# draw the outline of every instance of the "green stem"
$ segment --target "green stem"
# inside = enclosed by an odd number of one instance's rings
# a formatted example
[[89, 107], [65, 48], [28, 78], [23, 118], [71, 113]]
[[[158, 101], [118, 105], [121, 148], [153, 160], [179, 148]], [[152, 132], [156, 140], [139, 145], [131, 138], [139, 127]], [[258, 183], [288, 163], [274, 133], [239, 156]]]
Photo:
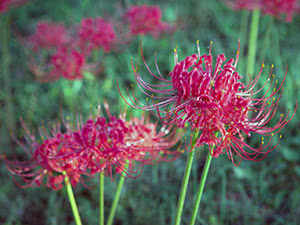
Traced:
[[250, 79], [252, 75], [253, 77], [255, 61], [257, 44], [257, 40], [259, 24], [259, 19], [260, 13], [259, 9], [255, 9], [252, 14], [251, 26], [250, 31], [249, 43], [248, 48], [247, 70], [246, 72], [250, 77]]
[[100, 188], [99, 192], [100, 191], [99, 212], [99, 223], [100, 225], [104, 225], [104, 174], [102, 173], [100, 173]]
[[[187, 190], [190, 174], [192, 166], [193, 159], [194, 157], [195, 149], [194, 149], [190, 152], [189, 153], [185, 170], [181, 186], [181, 188], [177, 205], [177, 209], [175, 221], [175, 225], [180, 225], [181, 220], [182, 216], [183, 208]], [[195, 146], [199, 132], [196, 132], [193, 137], [192, 145], [192, 149]]]
[[225, 225], [226, 221], [226, 216], [225, 218], [226, 212], [226, 170], [223, 170], [221, 174], [221, 197], [220, 212], [220, 216], [221, 222], [222, 220]]
[[261, 59], [260, 62], [261, 62], [265, 59], [266, 53], [266, 51], [270, 49], [269, 43], [270, 45], [271, 36], [273, 28], [273, 20], [274, 22], [273, 16], [269, 16], [269, 18], [267, 19], [269, 19], [266, 32], [265, 34], [263, 46], [261, 55]]
[[205, 163], [205, 164], [201, 177], [198, 190], [196, 197], [196, 201], [194, 207], [192, 217], [190, 223], [190, 225], [194, 225], [196, 221], [198, 211], [204, 188], [206, 181], [206, 180], [210, 166], [211, 162], [212, 156], [209, 150], [207, 156]]
[[115, 194], [114, 200], [110, 212], [108, 219], [107, 225], [112, 225], [113, 223], [116, 210], [116, 208], [117, 208], [120, 197], [120, 195], [124, 182], [125, 179], [124, 176], [121, 176], [118, 184], [117, 190]]
[[[6, 127], [5, 129], [10, 131], [13, 132], [15, 131], [14, 110], [12, 100], [11, 80], [10, 67], [11, 60], [9, 48], [10, 40], [10, 15], [8, 14], [9, 15], [4, 15], [4, 17], [2, 21], [1, 38], [2, 54], [2, 71], [1, 76], [3, 76], [3, 88], [5, 95], [4, 101], [5, 105], [5, 114], [6, 116], [4, 122], [5, 120]], [[8, 137], [7, 132], [2, 133], [4, 136]]]
[[[240, 27], [240, 32], [239, 36], [240, 42], [240, 55], [244, 55], [243, 54], [245, 48], [246, 42], [247, 26], [249, 18], [249, 16], [250, 12], [248, 10], [244, 10], [242, 14], [242, 17]], [[239, 69], [240, 73], [244, 74], [245, 65], [244, 60], [243, 60], [239, 62]]]
[[80, 217], [79, 212], [74, 195], [71, 184], [69, 180], [68, 176], [65, 176], [65, 180], [68, 196], [72, 210], [76, 225], [82, 225], [82, 223]]
[[280, 50], [280, 42], [279, 31], [279, 27], [275, 26], [274, 25], [274, 29], [272, 31], [273, 35], [272, 36], [273, 41], [274, 41], [272, 46], [273, 48], [274, 56], [276, 56], [275, 58], [275, 62], [277, 69], [277, 71], [281, 71], [283, 70], [281, 57]]

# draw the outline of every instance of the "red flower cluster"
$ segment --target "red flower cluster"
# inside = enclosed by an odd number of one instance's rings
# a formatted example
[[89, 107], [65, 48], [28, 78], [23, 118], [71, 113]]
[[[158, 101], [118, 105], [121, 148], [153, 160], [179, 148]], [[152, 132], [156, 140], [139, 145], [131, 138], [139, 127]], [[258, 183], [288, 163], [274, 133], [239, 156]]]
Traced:
[[64, 24], [59, 23], [43, 22], [39, 22], [36, 27], [36, 31], [34, 35], [32, 35], [29, 39], [32, 44], [33, 42], [33, 47], [35, 51], [39, 50], [40, 49], [54, 49], [58, 48], [65, 47], [70, 43], [71, 39], [70, 35], [68, 33], [67, 29], [64, 25]]
[[[92, 51], [102, 48], [105, 53], [109, 52], [113, 46], [123, 43], [129, 43], [134, 36], [150, 34], [155, 37], [159, 37], [160, 33], [173, 30], [173, 27], [166, 23], [161, 21], [162, 12], [158, 6], [151, 6], [144, 5], [140, 6], [131, 6], [124, 15], [124, 22], [120, 23], [121, 29], [118, 25], [118, 38], [112, 24], [100, 17], [94, 18], [84, 18], [76, 29], [67, 29], [62, 23], [41, 22], [37, 23], [36, 32], [28, 39], [35, 53], [34, 58], [30, 63], [30, 67], [34, 75], [41, 81], [46, 82], [56, 80], [62, 77], [72, 80], [77, 79], [81, 79], [84, 70], [95, 70], [95, 65], [86, 63], [90, 60]], [[129, 21], [129, 32], [127, 31]]]
[[83, 51], [85, 50], [89, 53], [91, 51], [100, 47], [104, 47], [103, 48], [105, 52], [109, 52], [111, 47], [112, 42], [115, 40], [115, 33], [111, 24], [107, 22], [103, 19], [100, 17], [96, 18], [86, 18], [81, 21], [81, 25], [78, 32], [79, 33], [80, 41], [80, 46]]
[[[157, 133], [157, 125], [150, 122], [143, 117], [141, 119], [133, 118], [129, 121], [124, 120], [127, 115], [123, 114], [118, 118], [111, 116], [108, 109], [109, 121], [102, 117], [97, 117], [96, 120], [89, 120], [74, 131], [66, 124], [67, 131], [62, 133], [57, 125], [48, 135], [43, 129], [41, 132], [42, 143], [38, 143], [33, 135], [24, 126], [31, 144], [29, 146], [31, 158], [29, 162], [22, 162], [12, 161], [5, 159], [6, 164], [9, 170], [14, 174], [20, 176], [25, 183], [24, 187], [37, 185], [41, 186], [46, 178], [46, 185], [55, 190], [62, 188], [65, 175], [69, 178], [70, 182], [74, 186], [79, 182], [83, 182], [82, 175], [90, 176], [99, 173], [104, 173], [110, 177], [115, 172], [127, 177], [137, 177], [142, 173], [142, 169], [144, 165], [164, 160], [175, 159], [178, 152], [168, 150], [178, 142], [182, 135], [177, 135], [175, 130], [171, 131], [165, 125]], [[24, 149], [28, 148], [19, 142]]]
[[60, 78], [58, 77], [62, 76], [67, 79], [71, 80], [78, 79], [82, 78], [82, 69], [85, 64], [85, 60], [84, 55], [80, 54], [78, 51], [65, 48], [61, 48], [57, 50], [57, 52], [52, 55], [51, 59], [51, 63], [53, 66], [53, 68], [51, 72], [51, 77], [56, 78]]
[[25, 2], [27, 0], [1, 0], [0, 3], [0, 13], [3, 13], [7, 11], [12, 7], [18, 6], [19, 5]]
[[264, 6], [262, 9], [264, 13], [277, 17], [279, 17], [283, 14], [285, 14], [285, 18], [287, 22], [291, 22], [295, 13], [299, 13], [300, 8], [299, 1], [297, 0], [265, 0], [263, 4]]
[[143, 35], [150, 34], [154, 37], [157, 38], [163, 32], [165, 32], [171, 29], [171, 27], [168, 23], [164, 22], [161, 21], [162, 14], [160, 9], [158, 6], [154, 6], [143, 5], [139, 6], [131, 6], [127, 11], [124, 18], [130, 22], [129, 28], [132, 35]]
[[[38, 23], [35, 34], [30, 37], [29, 39], [33, 46], [33, 50], [38, 51], [44, 50], [48, 53], [47, 57], [51, 59], [50, 61], [38, 66], [36, 64], [38, 63], [32, 63], [31, 67], [34, 74], [43, 81], [49, 81], [58, 79], [61, 77], [72, 80], [77, 79], [81, 79], [83, 70], [87, 68], [91, 68], [91, 66], [87, 65], [87, 58], [90, 57], [92, 51], [101, 48], [103, 48], [105, 52], [109, 51], [111, 46], [115, 40], [115, 34], [112, 25], [99, 17], [97, 18], [87, 18], [83, 19], [76, 36], [70, 34], [75, 31], [69, 30], [62, 24], [58, 23], [42, 22]], [[47, 73], [39, 72], [45, 70], [45, 68], [49, 68], [50, 72]]]
[[294, 14], [300, 12], [300, 6], [298, 0], [235, 0], [233, 1], [228, 1], [230, 6], [234, 9], [238, 10], [243, 9], [249, 10], [260, 9], [263, 13], [271, 15], [275, 17], [279, 18], [283, 15], [285, 15], [285, 19], [287, 22], [291, 22]]
[[[297, 105], [292, 116], [289, 119], [289, 113], [285, 116], [282, 114], [277, 122], [272, 128], [267, 125], [275, 115], [278, 108], [280, 97], [275, 96], [282, 88], [286, 75], [283, 80], [279, 85], [277, 80], [272, 79], [272, 69], [268, 78], [264, 85], [259, 90], [253, 91], [262, 73], [263, 65], [256, 78], [246, 86], [240, 81], [242, 77], [237, 73], [236, 68], [238, 62], [239, 50], [235, 60], [231, 59], [226, 62], [224, 54], [218, 56], [214, 67], [212, 61], [211, 48], [208, 55], [200, 55], [199, 45], [198, 47], [199, 53], [187, 57], [179, 63], [176, 48], [175, 51], [175, 67], [169, 74], [170, 80], [161, 75], [157, 67], [158, 75], [153, 74], [146, 63], [145, 64], [151, 75], [166, 84], [156, 85], [148, 83], [141, 78], [137, 68], [133, 67], [136, 80], [139, 86], [147, 96], [153, 100], [153, 105], [145, 105], [130, 97], [132, 103], [126, 102], [133, 107], [153, 111], [161, 119], [164, 124], [175, 124], [179, 127], [183, 127], [187, 124], [190, 124], [191, 129], [196, 131], [200, 130], [196, 145], [199, 146], [205, 144], [209, 145], [211, 154], [215, 157], [226, 151], [230, 159], [234, 160], [234, 153], [242, 159], [257, 161], [262, 159], [279, 144], [273, 145], [273, 136], [279, 132], [293, 117], [296, 111]], [[253, 134], [251, 133], [262, 135], [262, 143], [256, 148], [250, 146], [246, 143], [245, 139]], [[269, 140], [264, 140], [265, 136]]]

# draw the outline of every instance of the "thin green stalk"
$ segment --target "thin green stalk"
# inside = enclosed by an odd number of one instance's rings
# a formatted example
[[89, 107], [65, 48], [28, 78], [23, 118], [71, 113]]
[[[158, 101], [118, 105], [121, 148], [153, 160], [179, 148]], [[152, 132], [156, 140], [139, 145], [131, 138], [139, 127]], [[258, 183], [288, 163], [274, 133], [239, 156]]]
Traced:
[[100, 192], [99, 211], [100, 209], [99, 213], [99, 223], [100, 225], [104, 225], [104, 174], [102, 173], [100, 173], [100, 186], [99, 184], [100, 188], [99, 190]]
[[121, 192], [124, 182], [125, 179], [124, 176], [121, 176], [117, 187], [117, 191], [116, 191], [112, 206], [110, 212], [108, 219], [107, 225], [112, 225], [113, 223], [116, 210], [117, 207], [119, 202]]
[[198, 190], [196, 197], [196, 201], [194, 207], [191, 220], [190, 223], [190, 225], [194, 225], [196, 221], [198, 211], [204, 188], [206, 181], [206, 180], [210, 166], [211, 162], [212, 156], [209, 150], [208, 152], [204, 167], [201, 177]]
[[251, 24], [249, 41], [248, 50], [247, 69], [246, 73], [250, 78], [253, 76], [254, 70], [255, 61], [257, 44], [257, 40], [259, 25], [259, 21], [260, 13], [259, 9], [255, 9], [252, 14]]
[[196, 132], [194, 135], [192, 143], [192, 148], [194, 148], [190, 153], [189, 151], [189, 153], [185, 170], [181, 186], [181, 188], [177, 205], [177, 208], [175, 221], [175, 225], [180, 225], [181, 220], [182, 216], [183, 208], [187, 190], [190, 174], [192, 166], [193, 158], [194, 158], [195, 148], [194, 147], [196, 143], [196, 141], [198, 137], [199, 132]]
[[[10, 131], [13, 132], [15, 131], [14, 110], [12, 99], [11, 81], [10, 66], [11, 60], [9, 48], [10, 38], [10, 15], [8, 14], [9, 15], [4, 15], [2, 22], [1, 36], [2, 58], [2, 69], [1, 76], [3, 76], [3, 87], [2, 87], [5, 93], [4, 103], [5, 103], [5, 120], [6, 127], [5, 129]], [[8, 138], [7, 132], [3, 132], [3, 135], [7, 137]]]
[[226, 223], [226, 216], [225, 218], [226, 212], [226, 201], [227, 203], [226, 198], [226, 170], [223, 170], [222, 174], [221, 172], [221, 196], [220, 213], [220, 218], [222, 222], [223, 220], [223, 223]]
[[269, 18], [267, 19], [269, 19], [266, 32], [265, 33], [264, 42], [261, 55], [261, 59], [260, 62], [261, 62], [265, 59], [266, 53], [266, 51], [270, 49], [270, 44], [271, 36], [273, 28], [274, 20], [273, 16], [269, 16]]
[[80, 217], [78, 208], [76, 202], [74, 194], [72, 188], [71, 184], [68, 177], [66, 175], [65, 177], [65, 182], [67, 190], [68, 196], [72, 210], [76, 225], [82, 225], [82, 223]]
[[[240, 42], [240, 55], [244, 55], [243, 54], [245, 48], [246, 42], [247, 26], [249, 18], [249, 16], [250, 12], [248, 10], [244, 10], [242, 14], [241, 22], [240, 27], [240, 32], [239, 36]], [[239, 69], [240, 73], [244, 74], [245, 64], [243, 60], [239, 62]]]
[[274, 27], [273, 31], [272, 29], [273, 36], [272, 34], [273, 43], [272, 47], [273, 47], [274, 56], [276, 56], [275, 59], [275, 63], [278, 71], [283, 71], [282, 60], [282, 59], [280, 51], [280, 40], [279, 31], [279, 27], [275, 26]]

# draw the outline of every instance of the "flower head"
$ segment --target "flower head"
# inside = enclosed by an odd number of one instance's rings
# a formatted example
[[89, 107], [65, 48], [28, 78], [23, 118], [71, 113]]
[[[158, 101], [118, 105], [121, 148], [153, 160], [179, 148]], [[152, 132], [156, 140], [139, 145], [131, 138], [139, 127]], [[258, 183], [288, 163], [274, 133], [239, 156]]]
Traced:
[[127, 122], [125, 113], [121, 113], [118, 119], [110, 114], [107, 103], [105, 105], [109, 116], [109, 120], [107, 120], [103, 117], [97, 117], [96, 120], [88, 120], [78, 132], [74, 133], [77, 142], [80, 144], [81, 148], [76, 150], [81, 154], [85, 156], [88, 160], [86, 160], [86, 167], [92, 174], [100, 172], [105, 172], [106, 175], [112, 176], [113, 172], [122, 174], [129, 177], [136, 177], [140, 175], [145, 164], [151, 164], [163, 160], [168, 160], [170, 155], [177, 156], [177, 153], [168, 150], [177, 143], [181, 136], [174, 132], [176, 131], [170, 132], [169, 128], [163, 127], [157, 132], [157, 125], [149, 122], [149, 120], [142, 117], [141, 119], [132, 118]]
[[51, 59], [52, 71], [50, 72], [51, 76], [56, 77], [60, 77], [60, 76], [70, 80], [79, 79], [83, 78], [82, 77], [82, 71], [85, 64], [85, 56], [76, 50], [69, 49], [65, 48], [59, 48], [56, 53], [52, 55]]
[[37, 51], [40, 47], [45, 49], [66, 47], [67, 44], [70, 44], [70, 38], [66, 28], [64, 25], [65, 24], [46, 22], [39, 22], [37, 25], [35, 33], [29, 38], [32, 43], [33, 43], [33, 49]]
[[161, 21], [162, 14], [160, 9], [158, 6], [154, 6], [142, 5], [140, 6], [131, 6], [127, 11], [125, 14], [125, 18], [129, 21], [130, 25], [129, 29], [132, 35], [143, 35], [150, 34], [155, 37], [157, 37], [163, 32], [167, 31], [170, 27], [170, 25], [166, 23]]
[[0, 3], [0, 13], [3, 13], [7, 11], [12, 7], [18, 6], [19, 5], [25, 2], [27, 0], [1, 0]]
[[104, 173], [109, 176], [117, 173], [127, 177], [136, 177], [141, 175], [144, 164], [150, 164], [161, 161], [175, 159], [179, 151], [169, 151], [180, 139], [182, 134], [178, 134], [175, 130], [171, 131], [171, 127], [164, 126], [159, 130], [157, 130], [157, 124], [154, 124], [144, 117], [139, 118], [133, 118], [127, 121], [125, 113], [121, 113], [119, 118], [111, 115], [108, 109], [108, 105], [105, 104], [109, 117], [108, 121], [105, 117], [99, 116], [95, 119], [88, 120], [84, 123], [78, 123], [76, 128], [65, 122], [66, 132], [60, 132], [60, 126], [56, 125], [50, 132], [46, 132], [45, 128], [40, 129], [40, 142], [36, 140], [36, 137], [29, 132], [24, 124], [24, 128], [27, 134], [27, 144], [17, 141], [20, 146], [28, 153], [30, 158], [27, 162], [15, 160], [9, 160], [3, 157], [9, 171], [15, 175], [19, 176], [25, 184], [21, 187], [35, 186], [39, 186], [45, 183], [50, 188], [56, 190], [63, 187], [64, 178], [67, 176], [74, 187], [79, 182], [84, 184], [83, 176], [92, 176], [97, 173]]
[[88, 53], [93, 50], [101, 47], [103, 48], [105, 52], [109, 52], [111, 47], [115, 40], [116, 36], [112, 24], [106, 21], [102, 18], [100, 17], [96, 17], [98, 18], [86, 18], [82, 19], [80, 27], [78, 32], [79, 38], [79, 44], [82, 50], [83, 51], [87, 51]]
[[44, 128], [40, 130], [40, 140], [37, 139], [27, 128], [22, 121], [22, 123], [26, 133], [26, 138], [27, 142], [25, 144], [18, 140], [17, 142], [26, 152], [30, 158], [28, 161], [11, 160], [4, 158], [7, 168], [12, 174], [20, 177], [24, 184], [15, 183], [22, 187], [40, 186], [45, 183], [47, 187], [57, 190], [63, 187], [64, 178], [67, 176], [74, 187], [79, 182], [83, 182], [81, 176], [80, 168], [84, 161], [84, 158], [78, 157], [74, 151], [73, 151], [77, 146], [71, 131], [69, 130], [65, 133], [60, 133], [60, 126], [54, 126], [50, 133]]
[[252, 10], [256, 9], [260, 9], [263, 13], [271, 15], [275, 17], [280, 18], [284, 15], [285, 15], [285, 19], [287, 22], [291, 22], [294, 14], [299, 12], [300, 6], [298, 0], [256, 0], [252, 1], [248, 0], [232, 0], [234, 1], [229, 0], [228, 3], [233, 9], [237, 10], [244, 9], [252, 11]]
[[[276, 115], [281, 95], [278, 97], [275, 95], [281, 91], [286, 75], [280, 85], [272, 76], [272, 68], [266, 83], [256, 91], [254, 90], [261, 76], [263, 65], [256, 78], [247, 85], [241, 81], [242, 77], [236, 70], [239, 54], [239, 50], [235, 60], [230, 58], [227, 62], [224, 54], [218, 55], [214, 66], [210, 48], [208, 55], [200, 55], [200, 50], [198, 45], [198, 53], [187, 57], [183, 61], [178, 61], [177, 49], [174, 50], [175, 65], [174, 69], [170, 72], [168, 78], [161, 75], [157, 67], [158, 75], [154, 75], [146, 63], [145, 64], [151, 75], [165, 84], [153, 85], [143, 80], [136, 67], [133, 66], [135, 77], [138, 85], [147, 96], [152, 99], [152, 104], [145, 105], [130, 97], [131, 103], [127, 101], [127, 103], [136, 108], [152, 111], [166, 124], [175, 124], [179, 127], [183, 127], [189, 124], [192, 130], [199, 131], [199, 135], [196, 145], [199, 146], [205, 144], [209, 145], [211, 154], [216, 157], [224, 152], [228, 153], [229, 158], [233, 159], [234, 153], [244, 159], [257, 161], [263, 159], [266, 154], [274, 149], [277, 145], [273, 146], [273, 136], [279, 132], [295, 115], [296, 109], [291, 117], [281, 115], [280, 118], [272, 128], [268, 126], [269, 121]], [[261, 138], [269, 138], [268, 141], [262, 139], [262, 144], [255, 148], [248, 145], [245, 139], [253, 134], [258, 134], [264, 136]]]
[[[97, 33], [91, 31], [87, 32], [89, 30], [87, 26], [83, 26], [80, 34], [78, 33], [72, 37], [72, 29], [64, 27], [64, 24], [48, 22], [39, 22], [37, 25], [35, 34], [27, 39], [34, 51], [33, 56], [30, 61], [30, 68], [34, 75], [37, 77], [39, 81], [45, 82], [54, 81], [62, 77], [69, 80], [82, 79], [84, 71], [88, 71], [94, 74], [102, 70], [100, 63], [92, 62], [88, 62], [91, 51], [96, 47], [102, 47], [107, 50], [109, 49], [109, 45], [113, 40], [109, 38], [113, 33], [110, 32], [109, 26], [103, 25], [98, 27], [99, 32]], [[91, 19], [83, 19], [83, 21]]]
[[291, 22], [295, 13], [299, 13], [300, 6], [298, 0], [266, 0], [264, 1], [263, 2], [263, 6], [264, 5], [262, 9], [265, 14], [268, 14], [279, 18], [283, 15], [285, 15], [285, 19], [287, 22]]

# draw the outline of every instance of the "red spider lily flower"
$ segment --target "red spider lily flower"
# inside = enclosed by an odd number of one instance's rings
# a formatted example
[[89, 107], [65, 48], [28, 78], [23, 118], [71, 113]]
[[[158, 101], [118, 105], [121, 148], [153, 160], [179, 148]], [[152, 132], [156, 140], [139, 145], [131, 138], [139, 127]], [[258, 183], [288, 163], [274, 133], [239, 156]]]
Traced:
[[255, 9], [260, 8], [260, 0], [251, 0], [253, 1], [247, 0], [225, 0], [225, 1], [232, 9], [237, 10], [241, 10], [243, 9], [251, 11]]
[[103, 117], [98, 117], [94, 120], [89, 120], [82, 124], [78, 125], [76, 129], [71, 129], [69, 125], [65, 123], [67, 129], [65, 133], [60, 132], [60, 126], [54, 126], [50, 134], [43, 129], [39, 130], [42, 141], [40, 144], [24, 125], [29, 146], [27, 146], [19, 141], [16, 142], [29, 154], [30, 160], [26, 162], [15, 160], [9, 160], [3, 157], [7, 167], [11, 173], [20, 177], [25, 184], [20, 187], [39, 186], [45, 183], [50, 188], [57, 190], [62, 188], [65, 176], [67, 176], [74, 187], [78, 182], [85, 184], [82, 175], [91, 176], [97, 173], [102, 172], [110, 176], [115, 172], [127, 177], [136, 177], [141, 175], [144, 164], [151, 164], [157, 162], [175, 159], [179, 152], [168, 150], [178, 143], [183, 133], [178, 134], [174, 128], [171, 132], [172, 125], [168, 129], [165, 125], [157, 132], [157, 124], [153, 124], [143, 117], [140, 119], [134, 118], [128, 121], [125, 120], [126, 114], [122, 113], [119, 118], [111, 115], [105, 103], [109, 117], [108, 121]]
[[80, 170], [81, 165], [84, 159], [77, 156], [73, 151], [76, 146], [76, 142], [73, 141], [73, 137], [70, 131], [64, 134], [59, 131], [59, 126], [54, 127], [50, 134], [45, 131], [45, 129], [40, 130], [41, 139], [43, 140], [42, 143], [38, 143], [35, 136], [31, 134], [23, 122], [23, 126], [26, 132], [27, 145], [17, 141], [17, 142], [26, 152], [30, 158], [28, 161], [8, 160], [4, 157], [5, 162], [8, 169], [14, 175], [20, 176], [24, 184], [15, 183], [21, 187], [42, 186], [45, 182], [47, 187], [57, 190], [62, 188], [65, 176], [67, 176], [73, 186], [82, 181]]
[[60, 77], [60, 76], [70, 80], [81, 79], [82, 77], [82, 71], [85, 64], [85, 56], [75, 50], [70, 50], [66, 48], [61, 48], [57, 50], [57, 51], [51, 58], [52, 71], [50, 72], [51, 76], [56, 77]]
[[[236, 70], [238, 61], [239, 51], [237, 51], [236, 59], [230, 59], [226, 62], [225, 54], [218, 55], [214, 66], [210, 48], [208, 55], [200, 55], [200, 50], [198, 45], [198, 53], [187, 57], [183, 61], [178, 61], [177, 51], [175, 48], [175, 67], [169, 74], [169, 78], [164, 77], [159, 71], [157, 64], [156, 65], [158, 75], [154, 74], [143, 59], [147, 69], [151, 75], [165, 84], [154, 85], [143, 80], [137, 69], [137, 66], [133, 68], [137, 84], [146, 95], [153, 100], [153, 104], [144, 105], [135, 98], [129, 97], [132, 102], [128, 102], [122, 94], [121, 95], [126, 102], [133, 107], [145, 110], [151, 111], [161, 119], [164, 124], [175, 124], [179, 127], [183, 127], [187, 124], [190, 124], [191, 129], [199, 132], [196, 147], [205, 144], [209, 145], [211, 154], [215, 157], [226, 151], [230, 159], [234, 160], [234, 154], [243, 159], [257, 161], [262, 159], [270, 152], [276, 148], [278, 144], [273, 145], [273, 136], [279, 132], [294, 116], [297, 108], [297, 103], [293, 114], [289, 119], [289, 113], [285, 116], [281, 115], [280, 118], [272, 128], [267, 125], [273, 117], [275, 117], [281, 95], [277, 98], [276, 96], [282, 89], [283, 84], [286, 78], [287, 72], [282, 82], [278, 85], [278, 81], [274, 82], [272, 78], [272, 68], [267, 80], [262, 87], [255, 91], [253, 91], [261, 76], [263, 65], [257, 76], [247, 86], [241, 81], [242, 77]], [[248, 145], [244, 140], [251, 135], [256, 134], [262, 135], [262, 144], [255, 148]]]
[[76, 50], [72, 50], [67, 48], [60, 48], [53, 54], [49, 53], [47, 59], [44, 54], [37, 54], [41, 52], [37, 52], [35, 55], [35, 58], [31, 58], [29, 63], [29, 67], [31, 71], [35, 76], [38, 81], [43, 82], [50, 82], [58, 80], [60, 78], [64, 78], [69, 80], [82, 79], [83, 77], [83, 72], [87, 71], [93, 74], [97, 74], [103, 70], [103, 66], [99, 63], [86, 63], [86, 56]]
[[[162, 127], [157, 133], [157, 125], [149, 122], [149, 120], [142, 117], [141, 119], [133, 118], [128, 121], [125, 120], [126, 114], [121, 114], [119, 118], [111, 115], [108, 109], [108, 105], [105, 104], [109, 117], [108, 121], [103, 117], [97, 117], [96, 120], [88, 120], [78, 132], [74, 133], [74, 137], [81, 147], [81, 148], [76, 151], [87, 159], [85, 168], [92, 174], [103, 172], [108, 176], [112, 176], [113, 172], [122, 174], [128, 177], [138, 177], [142, 172], [143, 166], [146, 164], [151, 164], [158, 161], [175, 159], [178, 154], [178, 151], [169, 151], [169, 149], [177, 143], [182, 136], [177, 134], [175, 130], [170, 132], [170, 128]], [[175, 157], [169, 157], [170, 155]]]
[[262, 9], [264, 13], [280, 18], [284, 13], [286, 15], [285, 18], [287, 22], [291, 22], [294, 14], [297, 13], [299, 13], [300, 6], [298, 0], [266, 0], [262, 2], [263, 7]]
[[7, 11], [12, 7], [15, 7], [25, 2], [27, 0], [1, 0], [0, 3], [0, 13], [3, 13]]
[[152, 36], [157, 38], [161, 33], [170, 30], [171, 26], [170, 25], [166, 23], [161, 21], [162, 14], [160, 9], [158, 6], [154, 6], [143, 5], [139, 6], [131, 6], [126, 12], [124, 17], [129, 21], [130, 25], [129, 29], [132, 35], [142, 35], [151, 34]]
[[33, 48], [35, 51], [41, 48], [47, 49], [56, 48], [60, 48], [66, 46], [70, 41], [70, 37], [64, 24], [59, 23], [43, 22], [39, 22], [36, 27], [36, 31], [35, 32], [29, 39], [30, 42], [33, 43]]
[[227, 0], [228, 5], [232, 7], [233, 9], [237, 10], [244, 9], [252, 11], [252, 10], [256, 9], [260, 9], [263, 13], [271, 15], [280, 19], [282, 15], [285, 15], [285, 19], [287, 22], [291, 22], [294, 14], [299, 12], [300, 6], [298, 0], [257, 0], [253, 1], [247, 0], [238, 0], [230, 1]]
[[115, 40], [116, 36], [112, 24], [106, 21], [102, 18], [100, 17], [96, 17], [98, 18], [84, 18], [81, 22], [81, 24], [78, 32], [79, 38], [79, 45], [81, 49], [81, 51], [85, 52], [88, 54], [93, 50], [101, 47], [103, 48], [105, 52], [109, 52], [111, 47]]

